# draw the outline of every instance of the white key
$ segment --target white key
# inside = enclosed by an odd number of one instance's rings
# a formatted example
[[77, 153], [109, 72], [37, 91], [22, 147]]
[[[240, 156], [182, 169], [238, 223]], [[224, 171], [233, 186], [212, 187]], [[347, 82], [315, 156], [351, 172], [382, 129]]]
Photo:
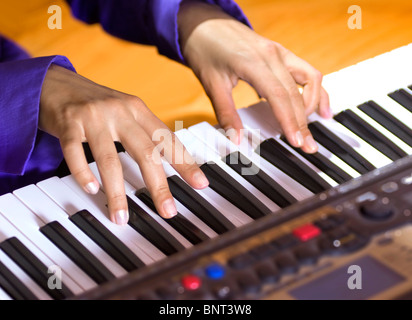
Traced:
[[128, 225], [122, 226], [112, 223], [107, 216], [106, 198], [101, 190], [95, 195], [90, 195], [85, 193], [72, 176], [68, 176], [61, 179], [55, 177], [42, 181], [36, 185], [41, 189], [62, 208], [71, 215], [85, 209], [89, 211], [92, 215], [127, 246], [135, 255], [139, 257], [141, 261], [147, 265], [167, 257], [132, 228]]
[[373, 102], [374, 101], [380, 106], [395, 117], [396, 118], [407, 126], [412, 129], [412, 117], [410, 112], [387, 95], [382, 95], [384, 96], [378, 96], [373, 98]]
[[[278, 169], [270, 163], [258, 155], [251, 147], [247, 140], [248, 139], [243, 139], [241, 144], [239, 146], [234, 144], [226, 138], [226, 137], [207, 122], [202, 122], [191, 127], [188, 129], [200, 138], [205, 136], [207, 137], [211, 136], [213, 141], [208, 143], [214, 143], [216, 147], [214, 149], [219, 151], [220, 155], [223, 156], [233, 152], [239, 151], [244, 155], [250, 159], [253, 163], [259, 167], [275, 181], [277, 181], [287, 191], [299, 201], [308, 198], [314, 194], [299, 183]], [[225, 147], [220, 147], [225, 145]]]
[[[22, 203], [12, 194], [7, 194], [0, 197], [0, 213], [8, 220], [27, 237], [54, 262], [54, 264], [60, 267], [81, 287], [85, 290], [91, 289], [97, 286], [97, 284], [48, 239], [38, 230], [45, 224], [36, 216]], [[70, 280], [67, 276], [65, 280]], [[67, 286], [71, 289], [68, 282]]]
[[412, 154], [412, 148], [388, 130], [373, 119], [363, 112], [357, 108], [352, 109], [352, 111], [382, 134], [404, 151], [409, 154]]
[[[135, 195], [136, 190], [131, 184], [124, 180], [125, 186], [125, 191], [127, 196], [128, 196], [156, 221], [160, 225], [165, 229], [179, 242], [187, 249], [193, 245], [178, 232], [166, 222], [156, 213], [155, 213], [148, 207], [139, 199]], [[92, 163], [88, 165], [102, 186], [102, 183], [98, 169], [96, 163]]]
[[280, 131], [279, 126], [276, 120], [272, 114], [272, 112], [267, 104], [261, 103], [250, 107], [244, 110], [238, 110], [245, 127], [253, 128], [261, 126], [260, 127], [262, 139], [274, 138], [278, 142], [286, 149], [293, 154], [309, 168], [316, 173], [333, 187], [338, 184], [330, 177], [322, 171], [316, 167], [297, 153], [285, 143], [279, 139], [280, 135]]
[[326, 120], [322, 118], [316, 114], [312, 114], [309, 118], [313, 121], [318, 121], [324, 125], [328, 129], [335, 134], [344, 141], [356, 151], [373, 165], [377, 168], [383, 167], [393, 162], [393, 161], [374, 148], [368, 143], [359, 137], [339, 123], [333, 120]]
[[28, 207], [46, 224], [55, 221], [57, 221], [88, 250], [117, 277], [120, 277], [127, 274], [127, 271], [115, 261], [103, 250], [74, 224], [68, 219], [69, 215], [56, 204], [40, 189], [34, 185], [29, 185], [29, 186], [16, 190], [12, 193]]
[[[55, 265], [56, 263], [43, 253], [31, 240], [24, 235], [2, 215], [0, 213], [0, 243], [8, 239], [15, 237], [34, 255], [46, 266], [49, 267]], [[34, 294], [40, 299], [51, 299], [49, 295], [46, 293], [19, 267], [2, 251], [0, 249], [0, 261], [22, 281], [29, 289]], [[75, 295], [82, 293], [84, 290], [71, 279], [64, 269], [62, 269], [62, 280]]]
[[0, 288], [0, 301], [4, 301], [13, 300], [4, 290]]
[[35, 282], [11, 259], [9, 257], [6, 253], [0, 250], [0, 260], [24, 285], [40, 300], [52, 300], [52, 298]]
[[277, 205], [259, 190], [256, 188], [231, 168], [224, 163], [214, 149], [203, 143], [203, 141], [198, 138], [193, 133], [188, 130], [181, 130], [175, 133], [179, 138], [179, 139], [185, 146], [189, 153], [194, 154], [199, 151], [203, 156], [198, 160], [202, 163], [212, 161], [238, 182], [262, 203], [268, 209], [273, 212], [277, 211], [281, 208]]
[[[269, 137], [278, 137], [280, 134], [277, 128], [278, 126], [275, 118], [272, 111], [267, 103], [260, 103], [262, 104], [251, 106], [246, 110], [247, 114], [250, 114], [259, 124], [263, 122], [262, 126], [264, 129], [265, 135]], [[324, 156], [333, 163], [339, 167], [347, 173], [353, 177], [358, 177], [360, 174], [355, 170], [344, 162], [339, 158], [319, 144], [318, 145], [318, 152]], [[315, 167], [288, 146], [278, 139], [277, 140], [284, 146], [306, 164], [313, 169]], [[327, 175], [316, 168], [316, 172], [332, 186], [336, 186], [336, 182]], [[268, 123], [273, 123], [272, 122], [276, 125], [273, 127]]]
[[[119, 153], [119, 157], [121, 162], [125, 179], [129, 184], [131, 188], [128, 193], [134, 195], [136, 191], [146, 188], [140, 169], [135, 161], [126, 153]], [[217, 233], [208, 226], [182, 204], [177, 200], [175, 198], [176, 210], [201, 230], [207, 235], [212, 238], [217, 236]]]
[[[201, 190], [193, 189], [196, 192], [201, 196], [213, 206], [220, 212], [228, 218], [236, 227], [240, 227], [244, 224], [251, 222], [253, 220], [232, 204], [209, 188], [206, 188]], [[140, 170], [134, 160], [129, 156], [125, 154], [118, 154], [124, 171], [124, 175], [129, 182], [138, 190], [146, 187], [142, 182], [141, 177]], [[169, 163], [163, 162], [163, 166], [167, 177], [175, 175], [180, 176]], [[222, 205], [217, 204], [222, 202]]]

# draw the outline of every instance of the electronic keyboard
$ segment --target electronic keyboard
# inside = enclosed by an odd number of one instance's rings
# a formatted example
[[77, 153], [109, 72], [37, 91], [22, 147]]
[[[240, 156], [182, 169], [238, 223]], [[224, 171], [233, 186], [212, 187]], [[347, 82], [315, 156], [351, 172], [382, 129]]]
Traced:
[[[178, 216], [167, 220], [159, 216], [145, 187], [139, 167], [125, 151], [119, 153], [124, 173], [130, 216], [127, 226], [118, 226], [108, 220], [104, 189], [96, 195], [86, 194], [71, 176], [55, 177], [25, 187], [0, 197], [0, 300], [98, 299], [184, 300], [241, 299], [412, 299], [412, 118], [412, 69], [412, 44], [327, 75], [322, 83], [329, 94], [334, 117], [328, 121], [314, 114], [309, 117], [309, 127], [319, 146], [319, 152], [307, 155], [287, 144], [266, 101], [238, 111], [245, 128], [245, 135], [240, 145], [233, 144], [221, 130], [205, 122], [177, 131], [176, 135], [198, 163], [210, 182], [209, 188], [196, 191], [186, 184], [172, 166], [163, 162], [169, 185], [177, 206]], [[95, 162], [89, 166], [100, 179]]]

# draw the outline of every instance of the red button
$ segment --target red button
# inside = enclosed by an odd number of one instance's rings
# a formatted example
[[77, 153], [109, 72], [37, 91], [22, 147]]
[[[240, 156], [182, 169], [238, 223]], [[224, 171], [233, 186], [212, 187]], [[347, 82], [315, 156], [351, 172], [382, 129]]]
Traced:
[[201, 280], [199, 277], [192, 275], [187, 275], [183, 277], [181, 281], [184, 288], [188, 290], [197, 290], [201, 285]]
[[304, 242], [309, 240], [317, 236], [321, 233], [321, 230], [319, 228], [312, 224], [307, 224], [297, 228], [293, 231], [294, 236], [295, 236]]

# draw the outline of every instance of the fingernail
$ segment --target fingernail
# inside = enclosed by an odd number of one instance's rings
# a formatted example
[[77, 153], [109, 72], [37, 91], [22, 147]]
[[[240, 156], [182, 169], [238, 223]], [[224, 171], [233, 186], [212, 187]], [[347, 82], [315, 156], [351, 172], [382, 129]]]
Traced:
[[241, 144], [240, 143], [240, 138], [237, 132], [234, 128], [230, 127], [226, 127], [228, 128], [225, 128], [226, 134], [230, 141], [237, 145]]
[[303, 136], [302, 135], [300, 131], [298, 131], [295, 136], [295, 142], [297, 147], [299, 147], [303, 146], [304, 142]]
[[313, 138], [312, 136], [307, 136], [305, 140], [306, 142], [306, 146], [308, 147], [309, 151], [313, 153], [317, 151], [318, 150], [318, 146], [316, 142]]
[[171, 199], [167, 199], [167, 200], [163, 202], [163, 208], [167, 216], [167, 218], [171, 218], [177, 215], [177, 210], [174, 201]]
[[88, 183], [85, 187], [86, 192], [88, 192], [90, 194], [96, 194], [98, 192], [99, 188], [99, 187], [98, 183], [92, 182]]
[[119, 225], [123, 225], [127, 224], [128, 220], [128, 212], [125, 210], [120, 210], [116, 213], [115, 218], [116, 216], [116, 223]]
[[326, 111], [325, 109], [324, 116], [325, 118], [329, 119], [333, 117], [333, 114], [330, 108], [329, 107]]
[[196, 182], [196, 183], [199, 187], [200, 188], [204, 188], [208, 186], [209, 185], [209, 181], [208, 180], [202, 172], [196, 172], [193, 177]]

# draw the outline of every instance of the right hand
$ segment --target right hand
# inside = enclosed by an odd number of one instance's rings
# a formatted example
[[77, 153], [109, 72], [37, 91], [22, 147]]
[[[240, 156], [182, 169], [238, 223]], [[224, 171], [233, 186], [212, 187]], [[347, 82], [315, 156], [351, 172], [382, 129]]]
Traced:
[[[122, 167], [113, 141], [121, 142], [126, 151], [130, 154], [139, 165], [145, 183], [159, 214], [165, 218], [170, 218], [177, 214], [174, 200], [169, 189], [165, 173], [160, 160], [162, 154], [166, 158], [188, 184], [194, 188], [200, 189], [208, 186], [208, 180], [171, 130], [153, 114], [139, 98], [99, 85], [71, 71], [52, 64], [47, 73], [43, 84], [40, 103], [39, 128], [59, 139], [66, 162], [73, 176], [86, 192], [93, 194], [97, 193], [99, 189], [99, 182], [90, 170], [84, 154], [82, 143], [88, 142], [99, 171], [107, 198], [110, 220], [115, 223], [122, 225], [128, 222], [128, 209], [124, 186]], [[157, 129], [168, 133], [164, 141], [154, 142], [152, 138]], [[184, 159], [189, 160], [179, 164], [173, 162], [174, 158], [166, 156], [176, 154], [172, 150], [184, 155]], [[161, 153], [156, 147], [160, 142], [165, 150]]]

